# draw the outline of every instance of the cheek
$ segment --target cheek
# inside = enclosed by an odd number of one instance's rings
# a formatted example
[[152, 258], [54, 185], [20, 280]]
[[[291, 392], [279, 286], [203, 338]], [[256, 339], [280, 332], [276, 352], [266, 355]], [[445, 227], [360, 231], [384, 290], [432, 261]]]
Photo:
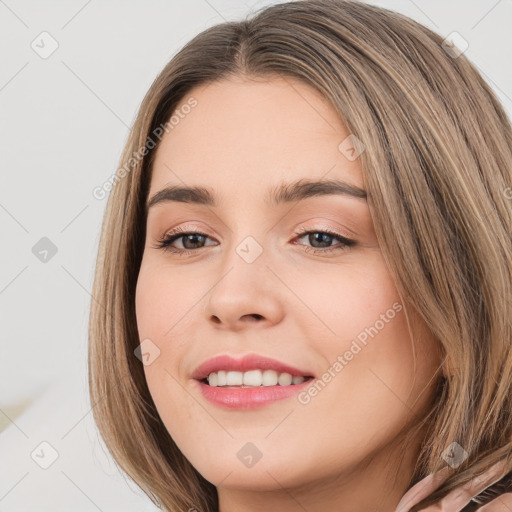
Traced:
[[183, 277], [183, 273], [175, 269], [171, 271], [163, 266], [143, 259], [137, 282], [135, 297], [135, 304], [137, 323], [140, 340], [147, 337], [162, 340], [181, 340], [179, 333], [183, 333], [187, 326], [193, 321], [193, 306], [198, 303], [204, 291], [200, 286], [194, 286], [189, 279]]
[[180, 438], [187, 435], [187, 427], [182, 431], [184, 425], [189, 425], [196, 404], [184, 390], [183, 385], [188, 377], [182, 366], [186, 353], [190, 348], [187, 343], [198, 320], [194, 318], [193, 304], [197, 304], [204, 291], [199, 287], [190, 286], [190, 279], [185, 279], [180, 271], [170, 271], [161, 265], [143, 259], [139, 273], [135, 296], [135, 305], [139, 340], [150, 340], [148, 347], [159, 355], [153, 358], [150, 364], [144, 364], [144, 371], [148, 388], [158, 411], [172, 437]]
[[[325, 341], [332, 340], [328, 345], [336, 349], [341, 349], [357, 337], [362, 343], [372, 336], [394, 330], [396, 335], [400, 330], [400, 338], [407, 337], [403, 315], [398, 313], [402, 309], [400, 297], [379, 252], [375, 252], [362, 263], [350, 265], [332, 265], [329, 272], [318, 274], [309, 273], [293, 284], [295, 290], [300, 290], [300, 296], [310, 309], [306, 317], [310, 319], [316, 317], [316, 323], [311, 325], [310, 331], [316, 329], [320, 336], [311, 334], [310, 339], [323, 339], [322, 346], [325, 347]], [[300, 321], [300, 316], [296, 314], [296, 319]]]
[[[335, 404], [355, 419], [362, 417], [380, 422], [383, 416], [393, 421], [400, 419], [407, 410], [406, 403], [412, 403], [436, 370], [435, 347], [431, 339], [426, 337], [417, 344], [417, 366], [415, 370], [413, 349], [405, 312], [395, 285], [381, 257], [377, 255], [374, 259], [360, 268], [339, 266], [330, 279], [316, 280], [310, 277], [304, 281], [302, 291], [309, 299], [308, 304], [320, 321], [310, 325], [308, 338], [313, 349], [321, 356], [324, 363], [324, 372], [320, 377], [318, 398], [305, 396], [303, 400], [314, 399], [320, 407], [330, 408]], [[353, 425], [355, 429], [361, 428], [357, 421]], [[322, 332], [321, 336], [315, 335], [314, 330]]]

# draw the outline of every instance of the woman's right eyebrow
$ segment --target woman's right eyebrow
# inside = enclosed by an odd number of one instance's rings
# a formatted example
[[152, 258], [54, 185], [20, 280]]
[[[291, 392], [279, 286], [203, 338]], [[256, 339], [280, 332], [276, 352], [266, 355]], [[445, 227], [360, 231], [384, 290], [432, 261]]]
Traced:
[[[266, 202], [268, 206], [275, 207], [281, 204], [304, 200], [315, 196], [330, 195], [342, 195], [366, 201], [367, 197], [367, 192], [357, 186], [338, 179], [322, 180], [313, 180], [301, 179], [294, 182], [281, 184], [267, 193]], [[163, 188], [152, 196], [146, 204], [146, 213], [155, 205], [167, 202], [179, 202], [216, 207], [217, 203], [213, 190], [202, 186], [180, 186], [176, 185]]]

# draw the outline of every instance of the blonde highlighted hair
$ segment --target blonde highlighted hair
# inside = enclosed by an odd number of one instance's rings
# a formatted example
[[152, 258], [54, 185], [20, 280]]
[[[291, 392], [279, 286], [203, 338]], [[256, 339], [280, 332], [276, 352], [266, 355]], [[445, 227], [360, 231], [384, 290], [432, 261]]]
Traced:
[[[145, 242], [145, 208], [153, 158], [158, 145], [148, 150], [148, 138], [169, 120], [177, 106], [186, 100], [193, 87], [236, 75], [269, 78], [276, 76], [296, 78], [314, 86], [331, 102], [349, 131], [366, 145], [360, 157], [369, 206], [380, 246], [407, 310], [419, 314], [439, 343], [444, 363], [431, 409], [416, 427], [426, 432], [409, 485], [446, 465], [442, 452], [456, 441], [469, 455], [438, 490], [421, 503], [421, 509], [499, 461], [505, 462], [503, 475], [512, 469], [512, 128], [502, 105], [467, 57], [448, 52], [441, 36], [403, 15], [379, 7], [348, 0], [300, 0], [266, 7], [243, 20], [218, 24], [197, 35], [172, 58], [152, 84], [143, 101], [120, 160], [127, 172], [117, 180], [109, 197], [102, 228], [95, 275], [89, 327], [89, 384], [94, 417], [101, 435], [117, 464], [161, 507], [170, 511], [198, 510], [211, 512], [218, 511], [216, 488], [196, 471], [173, 441], [159, 417], [145, 381], [143, 366], [134, 353], [139, 344], [135, 311], [135, 289]], [[142, 158], [132, 158], [144, 146]]]

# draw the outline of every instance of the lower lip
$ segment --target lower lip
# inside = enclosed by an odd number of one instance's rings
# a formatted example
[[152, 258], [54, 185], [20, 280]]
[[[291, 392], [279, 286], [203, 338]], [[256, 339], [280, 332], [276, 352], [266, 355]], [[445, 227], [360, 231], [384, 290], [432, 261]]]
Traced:
[[297, 394], [310, 384], [315, 379], [309, 379], [299, 384], [283, 386], [280, 385], [245, 388], [210, 386], [201, 381], [196, 380], [204, 397], [212, 403], [218, 406], [228, 409], [250, 409], [259, 408], [266, 405], [292, 396]]

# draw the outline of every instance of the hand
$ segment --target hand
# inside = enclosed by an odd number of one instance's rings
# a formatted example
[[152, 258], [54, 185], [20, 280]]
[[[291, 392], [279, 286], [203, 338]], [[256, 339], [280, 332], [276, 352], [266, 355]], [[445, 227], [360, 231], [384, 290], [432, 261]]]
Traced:
[[[506, 477], [504, 482], [498, 485], [495, 493], [483, 493], [481, 497], [477, 495], [500, 480], [499, 474], [504, 470], [504, 460], [493, 466], [481, 476], [476, 477], [464, 485], [453, 490], [439, 502], [421, 510], [425, 512], [472, 512], [476, 510], [480, 512], [512, 512], [512, 491], [512, 483], [510, 473]], [[453, 471], [449, 465], [436, 473], [428, 476], [413, 486], [402, 498], [397, 507], [397, 512], [406, 512], [411, 508], [440, 487]], [[492, 498], [485, 499], [484, 494], [492, 494]], [[476, 496], [475, 501], [471, 501]]]

